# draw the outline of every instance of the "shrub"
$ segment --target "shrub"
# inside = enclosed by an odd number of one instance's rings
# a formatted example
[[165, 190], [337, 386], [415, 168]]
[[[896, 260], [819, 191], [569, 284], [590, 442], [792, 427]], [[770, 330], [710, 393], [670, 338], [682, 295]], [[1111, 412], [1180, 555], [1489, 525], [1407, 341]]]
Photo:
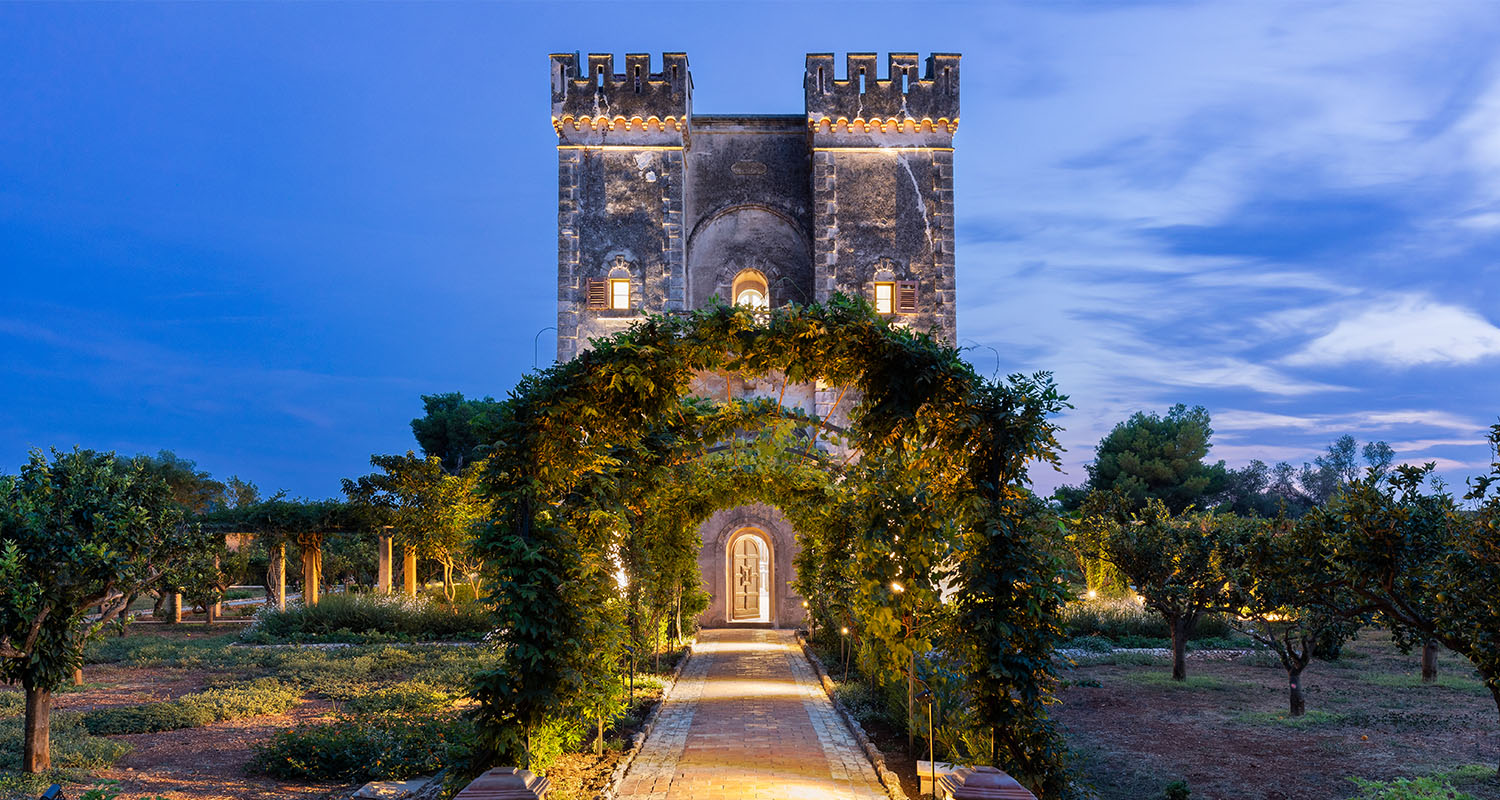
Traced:
[[[51, 747], [53, 766], [58, 769], [98, 770], [110, 767], [131, 749], [128, 744], [90, 734], [77, 714], [54, 712], [51, 718]], [[21, 768], [24, 742], [23, 721], [18, 717], [0, 721], [0, 770], [17, 771]]]
[[255, 745], [255, 767], [273, 776], [288, 779], [358, 782], [386, 779], [405, 779], [417, 775], [433, 773], [451, 764], [465, 763], [470, 759], [469, 747], [475, 736], [472, 723], [455, 715], [433, 717], [413, 714], [352, 716], [329, 723], [309, 724], [275, 734], [270, 740]]
[[[1161, 616], [1130, 599], [1115, 599], [1101, 598], [1070, 603], [1063, 608], [1062, 621], [1066, 635], [1073, 638], [1092, 636], [1106, 637], [1121, 646], [1159, 646], [1170, 641], [1171, 631]], [[1191, 639], [1227, 638], [1233, 635], [1233, 631], [1222, 616], [1205, 615], [1199, 619]]]
[[904, 731], [906, 724], [904, 709], [899, 711], [892, 709], [883, 694], [877, 689], [871, 689], [864, 682], [851, 682], [835, 684], [834, 696], [844, 706], [848, 713], [863, 725], [868, 725], [873, 722]]
[[242, 685], [209, 690], [183, 696], [174, 700], [120, 708], [97, 709], [83, 714], [83, 724], [92, 735], [107, 735], [145, 733], [197, 727], [224, 720], [284, 713], [300, 701], [301, 691], [272, 678], [261, 678]]
[[268, 607], [261, 610], [244, 637], [247, 642], [361, 642], [415, 640], [478, 640], [494, 628], [489, 608], [473, 602], [459, 604], [450, 609], [446, 603], [391, 595], [346, 593], [329, 595], [312, 607], [292, 603], [284, 611]]
[[1403, 778], [1385, 782], [1367, 780], [1355, 777], [1349, 779], [1359, 787], [1360, 793], [1350, 800], [1478, 800], [1474, 796], [1460, 791], [1449, 784], [1431, 777], [1408, 779]]
[[1163, 792], [1164, 800], [1189, 800], [1191, 793], [1186, 781], [1178, 780], [1166, 785]]
[[21, 692], [7, 691], [0, 691], [0, 718], [18, 715], [24, 713], [25, 703], [25, 696]]
[[350, 699], [347, 707], [350, 712], [358, 714], [389, 713], [432, 713], [450, 708], [462, 692], [443, 689], [429, 684], [412, 681], [407, 681], [396, 685], [368, 692]]

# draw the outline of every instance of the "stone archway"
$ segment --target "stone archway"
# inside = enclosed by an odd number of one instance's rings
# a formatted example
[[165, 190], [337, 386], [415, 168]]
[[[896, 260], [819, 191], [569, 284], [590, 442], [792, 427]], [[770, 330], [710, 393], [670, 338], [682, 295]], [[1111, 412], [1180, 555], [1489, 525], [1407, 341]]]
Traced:
[[[710, 596], [709, 606], [699, 617], [699, 624], [707, 628], [756, 624], [779, 628], [796, 627], [804, 623], [806, 611], [794, 585], [794, 563], [798, 550], [795, 528], [779, 507], [762, 503], [750, 503], [716, 511], [698, 527], [701, 543], [698, 559], [701, 584]], [[758, 539], [759, 556], [765, 561], [765, 574], [761, 575], [757, 564], [758, 613], [753, 619], [737, 618], [735, 611], [735, 550], [739, 541], [749, 535]]]

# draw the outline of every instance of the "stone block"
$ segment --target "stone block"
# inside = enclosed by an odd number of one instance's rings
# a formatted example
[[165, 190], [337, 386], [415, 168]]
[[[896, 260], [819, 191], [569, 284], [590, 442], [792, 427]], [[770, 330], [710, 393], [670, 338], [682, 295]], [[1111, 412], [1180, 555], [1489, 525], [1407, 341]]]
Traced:
[[549, 778], [535, 776], [527, 770], [510, 767], [500, 767], [489, 770], [477, 778], [455, 796], [455, 800], [537, 800], [545, 797], [550, 788]]

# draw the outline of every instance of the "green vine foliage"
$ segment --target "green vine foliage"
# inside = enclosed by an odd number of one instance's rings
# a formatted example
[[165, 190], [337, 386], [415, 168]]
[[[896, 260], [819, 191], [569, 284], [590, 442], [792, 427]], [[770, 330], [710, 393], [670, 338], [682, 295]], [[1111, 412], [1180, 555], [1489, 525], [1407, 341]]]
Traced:
[[[807, 598], [812, 625], [821, 635], [848, 626], [860, 637], [867, 670], [884, 687], [904, 686], [911, 663], [943, 662], [959, 687], [967, 726], [990, 747], [968, 755], [1002, 766], [1050, 799], [1072, 792], [1059, 736], [1045, 713], [1055, 686], [1050, 651], [1062, 635], [1055, 618], [1066, 593], [1039, 519], [1040, 505], [1026, 489], [1028, 463], [1057, 463], [1056, 427], [1048, 418], [1067, 405], [1046, 373], [994, 383], [977, 376], [955, 349], [882, 320], [860, 299], [836, 296], [824, 305], [783, 307], [768, 315], [720, 305], [678, 316], [649, 318], [570, 361], [524, 378], [503, 404], [486, 437], [491, 446], [480, 488], [494, 509], [477, 544], [494, 576], [502, 665], [477, 682], [480, 758], [546, 769], [539, 743], [553, 731], [620, 709], [620, 660], [670, 622], [669, 633], [681, 635], [702, 606], [696, 527], [716, 510], [755, 500], [779, 507], [799, 533], [796, 588]], [[714, 401], [690, 395], [694, 376], [707, 372], [847, 387], [851, 425], [844, 431], [772, 401]]]

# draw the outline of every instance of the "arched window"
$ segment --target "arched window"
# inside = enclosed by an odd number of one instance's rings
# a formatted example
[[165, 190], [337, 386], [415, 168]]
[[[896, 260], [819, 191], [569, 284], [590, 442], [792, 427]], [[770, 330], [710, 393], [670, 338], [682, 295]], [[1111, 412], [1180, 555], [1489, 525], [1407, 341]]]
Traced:
[[767, 282], [765, 276], [757, 270], [751, 269], [746, 269], [737, 274], [733, 282], [731, 295], [735, 305], [744, 306], [756, 309], [766, 309], [770, 307], [770, 301]]

